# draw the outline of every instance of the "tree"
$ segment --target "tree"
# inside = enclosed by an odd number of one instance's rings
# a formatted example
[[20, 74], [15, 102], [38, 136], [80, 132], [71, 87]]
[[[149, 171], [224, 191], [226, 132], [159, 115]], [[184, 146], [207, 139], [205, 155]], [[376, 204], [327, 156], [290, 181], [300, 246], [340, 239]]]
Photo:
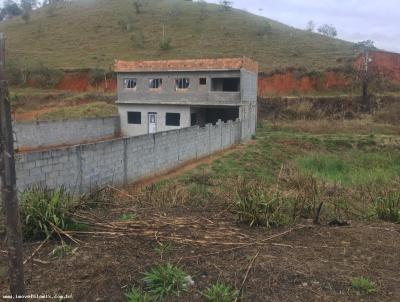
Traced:
[[227, 11], [231, 9], [232, 7], [233, 2], [232, 1], [224, 0], [220, 0], [219, 3], [224, 11]]
[[370, 65], [372, 63], [372, 59], [370, 56], [370, 52], [376, 49], [375, 45], [373, 40], [369, 40], [358, 42], [355, 46], [355, 48], [362, 52], [362, 63], [360, 67], [360, 75], [362, 83], [362, 97], [364, 108], [368, 113], [371, 109], [369, 93], [369, 85], [371, 81], [377, 74], [371, 70]]
[[23, 12], [21, 8], [15, 2], [11, 0], [6, 0], [8, 1], [5, 1], [3, 9], [1, 9], [0, 14], [0, 20], [4, 20], [4, 19], [22, 15]]
[[133, 5], [135, 9], [136, 14], [139, 14], [143, 12], [143, 8], [148, 5], [148, 1], [146, 0], [134, 0], [133, 3]]
[[330, 37], [335, 37], [337, 36], [337, 32], [336, 28], [332, 25], [324, 24], [318, 28], [318, 32], [322, 34], [323, 35]]
[[271, 25], [268, 21], [263, 23], [257, 27], [256, 32], [257, 36], [259, 37], [263, 37], [269, 33], [270, 33], [271, 29]]
[[315, 31], [315, 28], [316, 26], [313, 20], [312, 20], [308, 21], [308, 22], [306, 26], [306, 31], [313, 32]]
[[23, 12], [21, 16], [23, 20], [27, 23], [29, 22], [31, 16], [31, 12], [37, 5], [37, 1], [35, 0], [21, 0], [21, 8]]

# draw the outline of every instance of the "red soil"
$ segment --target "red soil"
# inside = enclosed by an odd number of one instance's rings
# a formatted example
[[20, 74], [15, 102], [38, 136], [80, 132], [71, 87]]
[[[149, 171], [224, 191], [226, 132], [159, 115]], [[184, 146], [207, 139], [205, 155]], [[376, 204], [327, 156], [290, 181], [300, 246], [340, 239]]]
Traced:
[[79, 92], [83, 92], [96, 90], [107, 91], [116, 91], [117, 84], [115, 79], [107, 79], [107, 83], [103, 81], [97, 85], [91, 85], [89, 75], [88, 73], [66, 73], [62, 79], [57, 86], [57, 89], [64, 90]]
[[[332, 89], [337, 89], [344, 88], [350, 84], [352, 80], [340, 73], [329, 71], [325, 72], [323, 77], [312, 77], [305, 75], [299, 75], [294, 71], [290, 71], [282, 74], [264, 75], [259, 76], [259, 96], [272, 95], [286, 95], [292, 93], [298, 93], [321, 92]], [[116, 79], [107, 79], [107, 81], [103, 81], [96, 85], [91, 84], [90, 77], [88, 72], [79, 72], [70, 73], [66, 72], [64, 76], [57, 86], [58, 89], [80, 92], [91, 91], [108, 91], [112, 92], [116, 91], [117, 87]], [[400, 54], [378, 51], [370, 53], [373, 60], [372, 66], [387, 78], [395, 82], [400, 84]], [[362, 61], [362, 55], [355, 60], [354, 67], [359, 68]], [[28, 80], [28, 85], [35, 85]]]
[[[400, 54], [381, 51], [370, 52], [370, 56], [372, 60], [371, 64], [371, 68], [380, 73], [384, 74], [386, 76], [396, 81], [394, 82], [400, 83]], [[361, 55], [355, 60], [355, 68], [361, 68], [363, 63], [363, 56]]]
[[307, 76], [297, 76], [294, 71], [283, 74], [276, 74], [268, 76], [259, 76], [258, 86], [259, 88], [258, 94], [261, 96], [270, 95], [284, 95], [290, 93], [307, 93], [311, 92], [345, 87], [350, 83], [350, 79], [334, 72], [325, 72], [323, 78], [319, 78]]

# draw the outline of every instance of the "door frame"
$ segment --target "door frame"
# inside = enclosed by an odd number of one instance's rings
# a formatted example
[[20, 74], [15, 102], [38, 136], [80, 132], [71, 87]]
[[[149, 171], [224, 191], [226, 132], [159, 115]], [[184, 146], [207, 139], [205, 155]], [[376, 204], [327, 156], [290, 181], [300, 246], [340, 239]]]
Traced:
[[[148, 134], [152, 134], [157, 132], [157, 113], [155, 112], [148, 112], [147, 116], [148, 118]], [[154, 132], [150, 132], [150, 116], [154, 116], [154, 120], [155, 122], [154, 121], [155, 127]]]

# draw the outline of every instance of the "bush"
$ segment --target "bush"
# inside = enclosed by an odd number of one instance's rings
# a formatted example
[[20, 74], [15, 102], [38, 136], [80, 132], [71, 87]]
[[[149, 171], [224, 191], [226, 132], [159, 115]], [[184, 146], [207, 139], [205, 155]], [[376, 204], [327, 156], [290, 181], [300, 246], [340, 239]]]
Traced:
[[71, 194], [67, 193], [64, 187], [56, 190], [49, 189], [44, 186], [34, 186], [21, 194], [21, 212], [23, 224], [23, 232], [26, 239], [31, 240], [42, 239], [53, 235], [55, 228], [66, 229], [69, 225], [73, 224], [71, 219], [69, 219], [69, 215], [75, 203], [75, 200]]
[[149, 293], [143, 292], [141, 289], [133, 288], [132, 289], [124, 295], [127, 297], [127, 302], [151, 302], [155, 300], [153, 298]]
[[276, 192], [265, 186], [265, 184], [260, 181], [249, 181], [239, 180], [236, 186], [235, 197], [235, 212], [237, 213], [239, 221], [250, 225], [251, 226], [257, 226], [276, 227], [288, 224], [290, 221], [290, 217], [285, 199], [280, 194], [277, 190]]
[[400, 192], [385, 192], [380, 196], [373, 197], [374, 207], [375, 205], [375, 211], [379, 219], [386, 221], [393, 222], [400, 222]]
[[29, 79], [36, 85], [41, 88], [53, 88], [60, 82], [64, 75], [64, 72], [61, 70], [55, 70], [47, 68], [47, 67], [42, 66], [30, 72]]
[[187, 291], [192, 282], [191, 278], [180, 268], [169, 264], [156, 266], [148, 272], [145, 272], [143, 280], [146, 284], [146, 287], [149, 293], [156, 298], [163, 299], [164, 297], [172, 295], [179, 296], [181, 292]]
[[362, 277], [360, 278], [356, 278], [351, 280], [351, 284], [354, 289], [365, 294], [370, 294], [375, 292], [376, 291], [374, 282], [373, 282], [366, 278]]
[[160, 49], [164, 51], [170, 50], [172, 47], [171, 42], [172, 42], [170, 38], [167, 38], [160, 42]]
[[237, 295], [237, 291], [231, 288], [231, 287], [221, 283], [217, 283], [207, 288], [203, 293], [207, 301], [214, 302], [230, 302], [234, 301]]

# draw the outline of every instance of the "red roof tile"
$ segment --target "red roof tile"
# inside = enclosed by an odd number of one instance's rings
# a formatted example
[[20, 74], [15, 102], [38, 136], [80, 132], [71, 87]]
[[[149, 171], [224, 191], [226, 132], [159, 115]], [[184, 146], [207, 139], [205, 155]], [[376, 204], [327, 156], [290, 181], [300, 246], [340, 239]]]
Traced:
[[201, 59], [179, 60], [144, 61], [127, 61], [115, 60], [115, 72], [134, 72], [157, 71], [190, 71], [213, 70], [236, 70], [245, 69], [253, 72], [258, 73], [258, 63], [246, 57], [240, 58], [232, 58], [210, 59]]

